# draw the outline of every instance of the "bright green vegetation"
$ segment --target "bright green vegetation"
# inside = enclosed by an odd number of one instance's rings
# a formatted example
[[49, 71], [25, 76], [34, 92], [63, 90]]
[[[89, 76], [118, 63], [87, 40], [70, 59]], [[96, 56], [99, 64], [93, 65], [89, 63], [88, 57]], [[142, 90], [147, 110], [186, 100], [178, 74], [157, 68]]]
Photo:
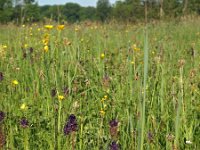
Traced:
[[[55, 28], [48, 30], [39, 25], [21, 27], [11, 26], [1, 26], [0, 31], [0, 71], [3, 75], [3, 79], [0, 83], [0, 110], [7, 115], [0, 124], [0, 128], [3, 132], [0, 136], [7, 138], [4, 148], [34, 150], [72, 149], [72, 140], [76, 150], [107, 150], [114, 139], [120, 146], [122, 150], [146, 149], [153, 150], [165, 149], [170, 150], [174, 147], [181, 149], [195, 150], [199, 149], [200, 135], [200, 67], [200, 19], [189, 21], [149, 24], [146, 35], [144, 25], [108, 24], [104, 25], [94, 24], [85, 26], [85, 24], [65, 26], [64, 30], [59, 31]], [[78, 124], [78, 131], [66, 136], [63, 132], [64, 125], [70, 114], [75, 114]], [[109, 123], [112, 119], [118, 119], [118, 136], [113, 139], [110, 134]], [[20, 124], [21, 117], [26, 117], [29, 123], [24, 129]], [[46, 40], [49, 50], [45, 53], [43, 40]], [[52, 90], [56, 91], [56, 96], [52, 97]], [[58, 96], [64, 96], [64, 100], [59, 100]], [[185, 144], [184, 139], [193, 143]], [[18, 81], [17, 85], [12, 84], [14, 80]], [[29, 50], [33, 47], [33, 52]]]

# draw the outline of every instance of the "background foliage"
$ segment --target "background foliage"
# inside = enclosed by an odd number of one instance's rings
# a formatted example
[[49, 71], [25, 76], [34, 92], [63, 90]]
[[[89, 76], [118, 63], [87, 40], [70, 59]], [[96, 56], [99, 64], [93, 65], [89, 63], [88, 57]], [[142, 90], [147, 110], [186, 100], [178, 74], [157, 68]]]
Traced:
[[[78, 22], [86, 20], [99, 21], [105, 22], [111, 19], [114, 19], [118, 21], [129, 21], [134, 22], [143, 20], [144, 16], [144, 4], [145, 0], [135, 0], [116, 1], [116, 3], [112, 5], [110, 4], [109, 0], [98, 0], [96, 7], [83, 7], [78, 4], [74, 3], [67, 3], [64, 5], [57, 5], [49, 6], [51, 5], [40, 6], [33, 0], [26, 0], [22, 1], [16, 0], [0, 0], [0, 22], [5, 23], [10, 21], [14, 21], [16, 23], [23, 23], [32, 21], [36, 22], [37, 21], [43, 21], [49, 19], [61, 22], [65, 21], [70, 22]], [[200, 0], [189, 0], [191, 1], [185, 0], [146, 0], [146, 2], [148, 9], [148, 15], [149, 19], [156, 19], [180, 17], [184, 15], [195, 14], [200, 15]]]

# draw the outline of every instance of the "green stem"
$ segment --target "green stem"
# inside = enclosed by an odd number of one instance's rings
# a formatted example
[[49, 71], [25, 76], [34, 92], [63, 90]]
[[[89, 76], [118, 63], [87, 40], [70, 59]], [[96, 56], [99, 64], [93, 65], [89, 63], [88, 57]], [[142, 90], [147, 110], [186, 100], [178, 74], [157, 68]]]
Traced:
[[145, 110], [146, 94], [147, 83], [148, 71], [148, 40], [147, 27], [145, 27], [145, 39], [144, 44], [145, 42], [144, 47], [144, 75], [143, 92], [144, 92], [143, 94], [142, 109], [141, 127], [140, 139], [139, 146], [139, 150], [143, 150], [144, 139], [144, 135], [145, 121]]

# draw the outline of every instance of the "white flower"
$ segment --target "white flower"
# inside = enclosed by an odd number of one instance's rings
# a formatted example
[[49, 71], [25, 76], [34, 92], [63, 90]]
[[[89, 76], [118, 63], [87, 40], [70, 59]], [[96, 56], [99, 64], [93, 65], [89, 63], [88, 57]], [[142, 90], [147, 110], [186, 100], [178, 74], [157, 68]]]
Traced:
[[184, 142], [187, 144], [192, 144], [192, 142], [188, 140], [189, 141]]

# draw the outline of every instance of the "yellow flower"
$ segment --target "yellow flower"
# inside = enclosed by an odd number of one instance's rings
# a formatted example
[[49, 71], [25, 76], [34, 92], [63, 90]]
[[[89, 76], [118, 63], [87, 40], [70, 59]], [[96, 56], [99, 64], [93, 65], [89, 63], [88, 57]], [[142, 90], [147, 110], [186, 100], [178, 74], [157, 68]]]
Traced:
[[64, 98], [64, 96], [60, 95], [58, 95], [58, 100], [62, 101]]
[[65, 26], [66, 25], [58, 25], [57, 28], [59, 30], [63, 30]]
[[49, 39], [43, 39], [42, 41], [44, 45], [48, 45], [49, 41]]
[[101, 100], [102, 104], [106, 99], [104, 98], [102, 98]]
[[14, 80], [11, 82], [15, 85], [18, 85], [20, 83], [16, 80]]
[[24, 102], [20, 107], [21, 110], [27, 110], [28, 108], [26, 104]]
[[100, 111], [100, 115], [103, 116], [105, 115], [105, 112], [102, 108]]
[[3, 47], [2, 45], [3, 49], [7, 49], [7, 45], [3, 45]]
[[45, 25], [44, 27], [49, 30], [53, 28], [53, 25]]
[[24, 44], [24, 48], [27, 48], [28, 46], [28, 44]]
[[47, 52], [48, 52], [49, 48], [46, 44], [44, 47], [44, 51]]
[[79, 31], [79, 27], [75, 27], [75, 31], [78, 32]]
[[105, 55], [103, 52], [101, 55], [101, 59], [104, 59]]
[[135, 51], [140, 51], [140, 47], [139, 49], [136, 44], [133, 44], [132, 49]]

